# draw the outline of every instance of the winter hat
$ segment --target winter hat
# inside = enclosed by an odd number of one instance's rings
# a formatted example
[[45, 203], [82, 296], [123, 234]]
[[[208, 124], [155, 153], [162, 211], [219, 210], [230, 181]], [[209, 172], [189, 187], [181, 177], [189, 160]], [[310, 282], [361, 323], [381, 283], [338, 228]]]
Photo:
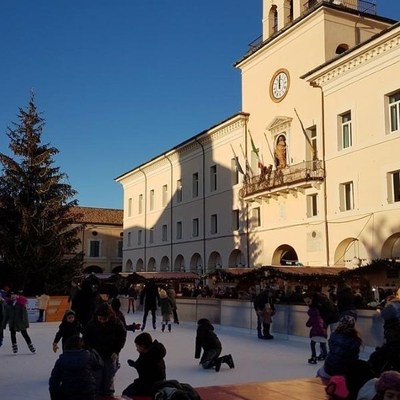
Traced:
[[377, 392], [383, 394], [386, 390], [390, 389], [392, 390], [399, 391], [400, 393], [400, 373], [396, 371], [387, 371], [383, 372], [378, 380], [375, 385], [375, 388]]
[[76, 315], [75, 311], [71, 310], [66, 310], [64, 314], [64, 316], [65, 318], [69, 316], [70, 315], [76, 316], [74, 315]]
[[355, 324], [355, 320], [352, 316], [348, 315], [345, 315], [341, 317], [338, 323], [337, 329], [344, 330], [354, 328]]
[[159, 293], [161, 299], [162, 298], [166, 298], [167, 296], [167, 292], [163, 289], [161, 289]]

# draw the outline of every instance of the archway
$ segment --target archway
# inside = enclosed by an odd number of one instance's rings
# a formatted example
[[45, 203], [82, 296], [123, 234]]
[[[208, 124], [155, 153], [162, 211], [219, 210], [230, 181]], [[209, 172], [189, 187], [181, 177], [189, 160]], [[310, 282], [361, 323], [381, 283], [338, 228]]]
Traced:
[[170, 265], [169, 258], [166, 256], [164, 256], [161, 260], [160, 267], [160, 271], [170, 271]]
[[185, 263], [184, 258], [182, 255], [178, 255], [175, 260], [174, 265], [174, 271], [179, 272], [184, 272], [185, 270]]
[[118, 273], [122, 272], [122, 265], [118, 265], [120, 266], [117, 266], [112, 269], [112, 273]]
[[396, 233], [392, 235], [384, 242], [381, 253], [381, 258], [392, 259], [400, 259], [400, 233]]
[[221, 269], [223, 267], [221, 255], [217, 252], [215, 251], [210, 254], [207, 265], [207, 272], [209, 272], [213, 271], [217, 269]]
[[201, 274], [204, 272], [203, 269], [203, 264], [202, 259], [199, 253], [196, 253], [192, 255], [190, 262], [190, 271], [193, 272]]
[[125, 266], [125, 272], [133, 272], [133, 264], [131, 260], [129, 259], [128, 259]]
[[137, 260], [136, 267], [136, 272], [143, 272], [145, 271], [144, 266], [143, 258], [142, 260], [141, 258]]
[[272, 264], [275, 265], [298, 265], [299, 263], [297, 254], [293, 247], [287, 244], [286, 244], [279, 246], [275, 251], [272, 258]]
[[237, 249], [234, 249], [231, 253], [229, 257], [228, 264], [228, 268], [240, 268], [245, 267], [245, 258], [241, 250]]
[[367, 252], [363, 243], [356, 238], [351, 237], [343, 240], [339, 243], [336, 249], [334, 256], [334, 266], [349, 267], [353, 268], [362, 264], [370, 260]]
[[157, 270], [156, 267], [156, 262], [154, 257], [151, 257], [148, 262], [147, 269], [148, 272], [155, 272]]

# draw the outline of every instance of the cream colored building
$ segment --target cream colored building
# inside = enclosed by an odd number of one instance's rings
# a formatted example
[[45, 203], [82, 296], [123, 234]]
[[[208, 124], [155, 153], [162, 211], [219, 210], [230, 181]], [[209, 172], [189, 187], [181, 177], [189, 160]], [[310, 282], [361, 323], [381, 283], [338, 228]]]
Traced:
[[263, 0], [263, 35], [235, 65], [242, 73], [242, 112], [206, 130], [117, 178], [124, 190], [124, 235], [123, 270], [152, 271], [168, 270], [204, 272], [219, 268], [288, 264], [302, 264], [308, 266], [354, 266], [379, 258], [400, 258], [400, 163], [398, 155], [400, 147], [400, 26], [392, 20], [376, 15], [374, 2], [351, 0], [318, 1], [292, 0]]
[[72, 211], [82, 216], [82, 221], [84, 228], [80, 233], [80, 238], [81, 242], [78, 251], [84, 253], [83, 266], [83, 272], [89, 272], [102, 273], [121, 272], [122, 268], [123, 226], [123, 210], [88, 207], [75, 207]]

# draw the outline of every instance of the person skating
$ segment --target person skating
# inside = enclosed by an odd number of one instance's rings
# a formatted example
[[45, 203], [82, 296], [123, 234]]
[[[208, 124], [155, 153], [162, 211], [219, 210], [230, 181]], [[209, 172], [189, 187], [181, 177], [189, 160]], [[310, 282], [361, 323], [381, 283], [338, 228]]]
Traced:
[[164, 358], [166, 354], [166, 350], [163, 344], [153, 339], [149, 333], [143, 332], [135, 338], [134, 342], [139, 355], [138, 359], [134, 361], [130, 359], [127, 360], [128, 365], [136, 369], [139, 376], [126, 388], [122, 392], [123, 396], [133, 397], [138, 396], [151, 396], [153, 385], [166, 379], [166, 368]]
[[100, 355], [104, 363], [103, 368], [96, 372], [95, 376], [97, 384], [98, 395], [103, 396], [112, 396], [114, 392], [114, 377], [119, 365], [118, 364], [119, 354], [124, 346], [126, 339], [126, 330], [121, 322], [115, 315], [111, 307], [107, 303], [103, 303], [97, 307], [93, 317], [84, 330], [83, 338], [85, 345], [95, 349]]
[[53, 341], [52, 347], [54, 352], [57, 352], [58, 348], [58, 344], [61, 339], [62, 341], [62, 349], [64, 352], [66, 342], [70, 337], [84, 333], [83, 332], [83, 328], [79, 321], [77, 321], [74, 310], [67, 310], [64, 314], [62, 321], [60, 325]]
[[143, 305], [144, 310], [142, 326], [141, 330], [143, 331], [145, 329], [148, 313], [151, 312], [153, 329], [156, 329], [156, 315], [157, 305], [159, 302], [159, 294], [158, 289], [154, 282], [155, 281], [150, 280], [143, 289], [140, 294], [140, 304]]
[[27, 344], [29, 349], [32, 353], [36, 352], [35, 348], [29, 335], [27, 330], [29, 327], [28, 313], [26, 308], [27, 300], [24, 296], [14, 293], [12, 293], [10, 297], [6, 299], [6, 303], [4, 311], [3, 324], [3, 330], [8, 324], [10, 332], [12, 346], [12, 350], [14, 354], [18, 353], [18, 347], [17, 343], [16, 332], [20, 332]]
[[198, 319], [195, 343], [195, 359], [199, 359], [203, 349], [203, 353], [200, 360], [200, 364], [205, 369], [215, 368], [216, 373], [220, 370], [222, 363], [226, 363], [230, 368], [235, 368], [232, 356], [230, 354], [220, 357], [222, 349], [222, 345], [218, 337], [214, 331], [214, 327], [207, 318]]
[[94, 400], [96, 395], [96, 381], [94, 375], [94, 371], [101, 369], [103, 366], [103, 362], [99, 354], [94, 349], [84, 349], [83, 340], [77, 335], [73, 335], [66, 341], [64, 351], [60, 356], [53, 367], [49, 381], [49, 390], [51, 400]]
[[267, 288], [256, 296], [253, 302], [253, 305], [257, 315], [257, 333], [259, 339], [273, 339], [273, 335], [271, 335], [270, 330], [272, 321], [272, 317], [275, 313], [275, 308], [271, 290]]
[[160, 289], [159, 295], [160, 297], [159, 303], [161, 311], [162, 319], [162, 332], [164, 332], [167, 325], [168, 331], [171, 332], [171, 325], [172, 307], [173, 305], [171, 300], [167, 293], [165, 289]]

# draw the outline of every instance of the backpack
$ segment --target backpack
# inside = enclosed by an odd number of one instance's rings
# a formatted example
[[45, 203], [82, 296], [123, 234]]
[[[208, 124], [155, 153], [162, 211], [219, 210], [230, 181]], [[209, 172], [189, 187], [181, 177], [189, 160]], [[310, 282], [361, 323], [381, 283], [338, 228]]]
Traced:
[[159, 382], [153, 386], [153, 400], [201, 400], [201, 397], [191, 385], [186, 383], [181, 383], [176, 380], [168, 380]]

